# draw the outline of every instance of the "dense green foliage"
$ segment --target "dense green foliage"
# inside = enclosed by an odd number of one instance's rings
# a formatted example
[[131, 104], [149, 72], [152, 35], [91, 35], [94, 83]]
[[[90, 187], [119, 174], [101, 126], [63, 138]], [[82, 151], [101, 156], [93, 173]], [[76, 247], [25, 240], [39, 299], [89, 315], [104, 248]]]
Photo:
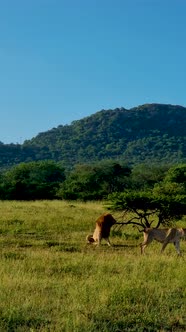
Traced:
[[144, 227], [158, 227], [161, 225], [168, 225], [171, 223], [181, 219], [186, 213], [186, 196], [185, 175], [186, 165], [179, 165], [179, 166], [170, 168], [162, 181], [155, 183], [152, 188], [145, 186], [143, 190], [136, 190], [131, 189], [124, 192], [113, 193], [109, 195], [110, 207], [111, 208], [116, 211], [123, 211], [123, 217], [130, 213], [130, 218], [124, 223], [129, 224], [133, 224]]
[[11, 168], [10, 170], [0, 173], [0, 199], [32, 200], [35, 199], [53, 199], [55, 198], [77, 200], [95, 200], [102, 199], [108, 196], [109, 193], [116, 191], [122, 191], [130, 185], [130, 181], [131, 169], [127, 166], [122, 165], [111, 161], [97, 163], [90, 165], [82, 165], [76, 166], [71, 171], [65, 172], [64, 168], [57, 163], [50, 161], [38, 161], [36, 162], [20, 163], [20, 164]]
[[135, 188], [136, 191], [145, 188], [152, 188], [155, 183], [157, 183], [163, 179], [167, 171], [167, 166], [150, 165], [138, 165], [132, 168], [121, 163], [117, 163], [113, 161], [104, 161], [90, 164], [78, 165], [74, 166], [71, 171], [65, 169], [58, 163], [51, 161], [37, 161], [35, 162], [21, 163], [6, 171], [0, 173], [0, 199], [52, 199], [57, 198], [75, 200], [96, 200], [106, 198], [110, 193], [117, 192], [122, 192], [127, 189]]
[[116, 191], [122, 191], [129, 186], [130, 181], [129, 178], [132, 170], [128, 167], [114, 162], [108, 161], [106, 162], [101, 162], [96, 164], [90, 165], [79, 165], [75, 167], [73, 171], [72, 170], [66, 180], [61, 184], [61, 188], [58, 192], [58, 197], [65, 199], [69, 199], [73, 200], [77, 199], [86, 200], [96, 200], [106, 198], [108, 194]]
[[59, 187], [59, 184], [63, 182], [65, 178], [64, 169], [62, 168], [52, 161], [41, 161], [39, 162], [22, 163], [14, 167], [10, 170], [6, 172], [1, 176], [0, 191], [0, 198], [3, 199], [29, 200], [42, 199], [51, 199], [55, 198], [56, 191]]
[[48, 131], [39, 134], [31, 140], [25, 141], [22, 145], [16, 144], [7, 145], [0, 143], [0, 168], [6, 168], [17, 163], [50, 159], [61, 163], [66, 167], [70, 168], [75, 164], [89, 163], [106, 159], [119, 160], [131, 165], [143, 162], [153, 162], [174, 163], [186, 161], [186, 137], [185, 133], [186, 121], [186, 108], [180, 106], [176, 106], [159, 104], [147, 104], [128, 110], [121, 108], [117, 108], [113, 110], [103, 110], [81, 120], [75, 121], [70, 125], [61, 125]]
[[27, 162], [50, 159], [51, 154], [49, 153], [48, 148], [31, 147], [18, 144], [4, 144], [0, 141], [0, 168], [1, 170], [8, 169], [14, 165], [16, 165], [23, 162]]

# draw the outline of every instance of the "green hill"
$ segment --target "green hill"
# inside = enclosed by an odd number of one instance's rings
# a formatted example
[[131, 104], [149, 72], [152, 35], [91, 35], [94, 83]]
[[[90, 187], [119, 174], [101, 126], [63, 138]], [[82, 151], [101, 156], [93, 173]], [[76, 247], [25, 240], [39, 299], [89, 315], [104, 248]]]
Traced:
[[39, 134], [30, 140], [25, 141], [22, 145], [9, 144], [11, 145], [0, 144], [1, 167], [9, 166], [24, 161], [51, 159], [59, 161], [65, 166], [71, 166], [77, 163], [88, 163], [105, 159], [115, 159], [125, 161], [126, 163], [133, 164], [143, 162], [163, 162], [174, 163], [186, 161], [186, 107], [160, 104], [146, 104], [129, 110], [122, 108], [117, 108], [113, 110], [102, 110], [88, 117], [73, 122], [69, 125], [61, 125], [48, 131]]

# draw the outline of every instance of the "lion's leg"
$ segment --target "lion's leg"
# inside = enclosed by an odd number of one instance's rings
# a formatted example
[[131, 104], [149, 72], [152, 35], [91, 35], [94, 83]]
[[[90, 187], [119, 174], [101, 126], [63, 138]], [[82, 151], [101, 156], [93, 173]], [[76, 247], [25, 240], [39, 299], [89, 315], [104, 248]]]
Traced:
[[170, 243], [170, 242], [172, 239], [176, 234], [176, 229], [174, 228], [170, 229], [169, 229], [167, 233], [164, 241], [162, 246], [161, 253], [164, 251], [168, 243]]
[[145, 238], [144, 242], [140, 244], [141, 250], [141, 254], [144, 254], [144, 251], [147, 246], [153, 241], [153, 238], [149, 236]]
[[180, 249], [180, 243], [181, 242], [177, 241], [173, 243], [175, 244], [174, 245], [179, 256], [180, 254], [181, 256]]
[[99, 233], [97, 239], [97, 241], [98, 247], [101, 243], [102, 238], [101, 233]]
[[167, 242], [164, 242], [161, 249], [161, 254], [165, 249], [166, 247], [169, 242], [165, 241]]
[[144, 250], [146, 246], [144, 243], [142, 243], [140, 244], [141, 250], [141, 254], [144, 254]]

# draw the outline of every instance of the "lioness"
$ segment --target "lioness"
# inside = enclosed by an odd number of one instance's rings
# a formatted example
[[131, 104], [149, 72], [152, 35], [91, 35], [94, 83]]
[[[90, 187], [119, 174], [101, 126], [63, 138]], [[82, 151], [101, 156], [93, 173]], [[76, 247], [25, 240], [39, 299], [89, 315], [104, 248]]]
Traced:
[[116, 221], [111, 214], [107, 213], [106, 213], [102, 215], [96, 220], [96, 227], [94, 231], [93, 235], [87, 235], [86, 239], [88, 243], [98, 242], [96, 243], [99, 245], [101, 244], [101, 240], [104, 239], [106, 240], [108, 245], [111, 246], [109, 238], [110, 232], [111, 227], [116, 223]]
[[179, 256], [180, 254], [180, 238], [186, 235], [186, 229], [180, 228], [159, 229], [151, 228], [145, 228], [143, 231], [144, 236], [144, 240], [143, 243], [140, 244], [141, 248], [141, 254], [145, 253], [144, 252], [145, 247], [150, 244], [153, 240], [155, 240], [162, 243], [163, 244], [161, 250], [162, 253], [166, 247], [168, 243], [173, 243], [175, 247], [178, 254]]

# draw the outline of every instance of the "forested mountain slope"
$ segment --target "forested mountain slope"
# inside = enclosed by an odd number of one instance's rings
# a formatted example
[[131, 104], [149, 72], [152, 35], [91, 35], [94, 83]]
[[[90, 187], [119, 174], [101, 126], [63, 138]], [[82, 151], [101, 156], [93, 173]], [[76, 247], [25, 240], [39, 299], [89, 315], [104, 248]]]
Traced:
[[129, 110], [122, 108], [117, 108], [113, 110], [102, 110], [88, 117], [73, 122], [69, 125], [61, 125], [48, 131], [39, 134], [30, 140], [24, 142], [23, 145], [0, 145], [0, 153], [4, 158], [3, 164], [7, 162], [6, 158], [4, 154], [6, 150], [9, 160], [9, 164], [23, 161], [27, 161], [43, 159], [52, 159], [56, 161], [61, 161], [64, 166], [71, 166], [77, 163], [84, 163], [106, 159], [119, 159], [131, 164], [142, 162], [167, 162], [172, 163], [186, 161], [186, 107], [160, 104], [146, 104]]

